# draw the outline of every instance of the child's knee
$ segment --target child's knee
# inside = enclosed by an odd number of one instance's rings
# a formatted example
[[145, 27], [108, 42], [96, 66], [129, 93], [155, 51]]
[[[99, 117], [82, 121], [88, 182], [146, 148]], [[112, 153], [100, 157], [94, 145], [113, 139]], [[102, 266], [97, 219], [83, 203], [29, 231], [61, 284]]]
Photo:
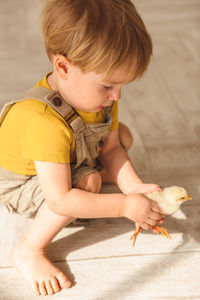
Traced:
[[130, 130], [124, 123], [120, 122], [119, 125], [119, 134], [121, 142], [126, 149], [127, 150], [129, 150], [131, 146], [132, 146], [134, 141], [133, 136]]
[[101, 177], [99, 173], [100, 172], [93, 172], [84, 177], [77, 183], [75, 187], [87, 191], [95, 193], [98, 193], [100, 191], [102, 182]]
[[89, 173], [87, 184], [87, 190], [94, 193], [98, 193], [100, 191], [102, 182], [101, 177], [99, 173], [100, 172], [95, 172], [90, 174]]

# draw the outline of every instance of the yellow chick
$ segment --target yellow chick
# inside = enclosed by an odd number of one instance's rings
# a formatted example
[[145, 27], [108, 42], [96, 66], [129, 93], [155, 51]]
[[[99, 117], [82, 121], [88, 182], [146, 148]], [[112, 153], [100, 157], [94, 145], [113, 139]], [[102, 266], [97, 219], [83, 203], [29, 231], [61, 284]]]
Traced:
[[[154, 192], [150, 194], [147, 194], [147, 197], [157, 202], [162, 210], [163, 210], [164, 214], [172, 214], [176, 212], [179, 208], [182, 203], [188, 200], [192, 199], [184, 188], [176, 186], [170, 186], [172, 187], [168, 187], [164, 188], [161, 192]], [[163, 227], [154, 225], [156, 226], [151, 226], [152, 229], [156, 230], [156, 233], [160, 233], [166, 237], [171, 239], [171, 236], [169, 234]], [[138, 235], [141, 229], [141, 228], [136, 222], [136, 228], [133, 234], [130, 239], [133, 239], [133, 246], [134, 246]]]

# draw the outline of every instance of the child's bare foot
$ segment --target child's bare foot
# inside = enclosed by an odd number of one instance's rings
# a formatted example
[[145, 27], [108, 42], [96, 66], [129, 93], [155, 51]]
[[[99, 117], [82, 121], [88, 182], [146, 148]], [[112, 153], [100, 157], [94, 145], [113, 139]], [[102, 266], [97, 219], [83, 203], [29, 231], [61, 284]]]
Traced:
[[65, 275], [54, 265], [50, 261], [46, 256], [45, 251], [31, 247], [24, 242], [20, 242], [13, 250], [11, 254], [11, 260], [14, 265], [23, 276], [29, 283], [36, 292], [37, 294], [42, 295], [53, 294], [57, 292], [62, 288], [67, 288], [71, 287], [71, 283]]

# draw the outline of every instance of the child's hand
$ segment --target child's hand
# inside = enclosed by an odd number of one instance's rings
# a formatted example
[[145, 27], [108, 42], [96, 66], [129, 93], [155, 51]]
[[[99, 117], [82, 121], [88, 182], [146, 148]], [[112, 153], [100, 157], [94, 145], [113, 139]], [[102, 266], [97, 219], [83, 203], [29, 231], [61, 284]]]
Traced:
[[147, 230], [152, 226], [156, 225], [156, 224], [159, 220], [163, 219], [163, 213], [161, 209], [158, 204], [154, 201], [145, 197], [144, 195], [140, 194], [129, 194], [131, 195], [126, 195], [125, 198], [122, 215], [130, 219], [138, 224], [144, 229]]
[[162, 191], [162, 187], [156, 184], [149, 184], [141, 183], [143, 184], [139, 184], [133, 187], [128, 194], [135, 193], [139, 193], [146, 194], [155, 192], [159, 192]]

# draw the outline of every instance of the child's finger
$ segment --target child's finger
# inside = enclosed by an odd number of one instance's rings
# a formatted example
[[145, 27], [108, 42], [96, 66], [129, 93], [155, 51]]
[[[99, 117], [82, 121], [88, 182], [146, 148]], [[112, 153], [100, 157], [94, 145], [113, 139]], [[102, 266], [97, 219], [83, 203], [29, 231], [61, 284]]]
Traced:
[[162, 191], [162, 187], [156, 184], [148, 184], [142, 183], [144, 184], [140, 184], [136, 186], [132, 189], [131, 193], [140, 193], [145, 194], [148, 198], [148, 194], [152, 194], [152, 193], [157, 191], [158, 192]]
[[150, 218], [157, 221], [158, 223], [158, 221], [163, 219], [164, 216], [158, 212], [152, 211], [151, 212], [149, 216]]
[[152, 184], [152, 190], [154, 191], [161, 192], [163, 189], [160, 185], [154, 184]]
[[152, 228], [153, 233], [157, 233], [159, 231], [155, 228]]
[[145, 223], [143, 223], [139, 226], [144, 230], [149, 230], [150, 227], [149, 224]]
[[164, 213], [160, 206], [157, 204], [158, 203], [152, 200], [152, 210], [161, 214], [162, 215], [164, 215]]
[[158, 222], [159, 224], [163, 224], [164, 222], [164, 218], [160, 219]]
[[152, 193], [155, 192], [160, 192], [164, 189], [159, 185], [155, 184], [146, 184], [147, 191], [145, 192], [150, 194]]

